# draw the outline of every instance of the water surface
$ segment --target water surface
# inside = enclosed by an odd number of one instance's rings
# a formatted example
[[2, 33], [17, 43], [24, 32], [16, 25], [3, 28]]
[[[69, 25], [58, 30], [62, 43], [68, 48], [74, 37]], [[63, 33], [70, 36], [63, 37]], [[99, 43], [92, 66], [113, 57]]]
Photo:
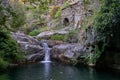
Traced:
[[90, 68], [81, 67], [77, 68], [78, 67], [71, 66], [55, 63], [36, 63], [38, 64], [27, 65], [21, 66], [11, 69], [10, 70], [6, 72], [1, 74], [0, 76], [0, 80], [120, 80], [120, 78], [119, 73], [105, 72], [96, 72], [94, 69]]

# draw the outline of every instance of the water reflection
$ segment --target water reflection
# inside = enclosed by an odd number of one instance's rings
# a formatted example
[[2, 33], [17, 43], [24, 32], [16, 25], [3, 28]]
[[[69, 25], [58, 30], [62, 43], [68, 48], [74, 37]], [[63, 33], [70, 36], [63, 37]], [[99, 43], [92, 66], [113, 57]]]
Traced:
[[93, 76], [95, 71], [94, 72], [93, 68], [89, 68], [89, 72], [90, 78], [91, 80], [95, 80], [94, 79], [95, 76]]
[[50, 64], [52, 63], [43, 63], [44, 65], [44, 69], [43, 67], [44, 71], [44, 74], [45, 80], [49, 80], [50, 78]]
[[6, 72], [5, 71], [5, 75], [1, 75], [0, 78], [0, 80], [120, 80], [120, 77], [118, 73], [114, 74], [107, 72], [102, 72], [100, 73], [95, 71], [94, 69], [90, 68], [81, 67], [77, 68], [73, 66], [62, 65], [57, 63], [38, 63], [40, 64], [27, 65], [11, 69], [10, 71]]

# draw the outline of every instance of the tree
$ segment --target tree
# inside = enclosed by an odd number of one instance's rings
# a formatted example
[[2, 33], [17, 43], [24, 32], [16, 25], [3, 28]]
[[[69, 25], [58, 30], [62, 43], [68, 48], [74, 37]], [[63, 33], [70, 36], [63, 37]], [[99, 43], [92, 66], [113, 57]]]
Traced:
[[19, 23], [19, 17], [18, 13], [20, 13], [14, 9], [14, 8], [9, 5], [7, 1], [9, 0], [0, 0], [0, 68], [6, 68], [9, 64], [10, 63], [15, 62], [18, 58], [19, 54], [18, 47], [17, 43], [12, 39], [10, 35], [10, 31], [14, 28], [21, 26], [23, 23], [18, 25], [14, 25]]
[[0, 0], [0, 15], [1, 13], [0, 18], [0, 29], [3, 30], [3, 29], [12, 30], [12, 28], [13, 28], [19, 27], [24, 24], [26, 17], [25, 19], [25, 15], [23, 9], [19, 3], [17, 1], [12, 5], [9, 4], [8, 0]]
[[97, 61], [96, 67], [97, 66], [98, 68], [102, 68], [100, 67], [104, 68], [109, 66], [109, 65], [113, 66], [113, 64], [117, 64], [116, 65], [120, 63], [115, 62], [119, 59], [115, 56], [119, 56], [120, 50], [119, 51], [120, 45], [120, 0], [102, 0], [102, 5], [99, 12], [98, 13], [94, 23], [94, 25], [96, 29], [97, 35], [96, 39], [96, 43], [98, 47], [98, 49], [100, 52], [99, 56], [100, 55], [101, 55]]
[[[120, 0], [103, 0], [102, 3], [101, 9], [100, 10], [95, 21], [95, 23], [96, 29], [98, 33], [97, 40], [99, 42], [101, 49], [104, 49], [105, 46], [119, 48], [120, 46], [119, 47], [120, 43], [120, 32], [119, 34], [120, 28], [119, 29], [120, 21], [120, 7], [119, 3], [120, 5]], [[103, 45], [100, 44], [103, 43]]]

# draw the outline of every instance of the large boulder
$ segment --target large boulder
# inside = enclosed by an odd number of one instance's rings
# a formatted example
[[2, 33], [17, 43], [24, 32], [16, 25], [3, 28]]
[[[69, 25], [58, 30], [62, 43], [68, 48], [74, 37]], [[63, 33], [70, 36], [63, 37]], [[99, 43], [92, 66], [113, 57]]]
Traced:
[[46, 31], [39, 34], [37, 36], [38, 40], [39, 38], [42, 39], [40, 38], [44, 39], [48, 39], [52, 36], [56, 34], [63, 35], [67, 34], [69, 32], [65, 31], [61, 31], [63, 30], [59, 31]]
[[73, 43], [75, 44], [63, 44], [54, 46], [51, 51], [51, 56], [54, 60], [55, 59], [59, 60], [63, 62], [68, 62], [69, 63], [71, 61], [77, 61], [78, 57], [82, 56], [83, 54], [84, 56], [85, 51], [83, 46], [82, 45], [78, 43]]
[[43, 48], [39, 45], [39, 41], [38, 41], [32, 37], [24, 34], [22, 33], [15, 33], [11, 32], [11, 35], [14, 40], [18, 43], [20, 51], [25, 53], [25, 57], [27, 60], [28, 61], [35, 61], [39, 59], [40, 61], [42, 59], [44, 55]]

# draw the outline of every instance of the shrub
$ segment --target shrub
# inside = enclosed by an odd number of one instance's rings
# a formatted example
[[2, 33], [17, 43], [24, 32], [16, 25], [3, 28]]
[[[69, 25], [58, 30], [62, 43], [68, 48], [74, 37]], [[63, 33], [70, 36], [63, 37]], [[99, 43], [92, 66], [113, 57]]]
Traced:
[[40, 32], [40, 30], [36, 30], [36, 29], [32, 31], [28, 34], [31, 36], [35, 36], [39, 34]]
[[95, 52], [94, 53], [90, 52], [92, 53], [87, 53], [83, 56], [84, 60], [83, 58], [84, 62], [85, 63], [91, 64], [91, 63], [95, 64], [100, 56], [100, 52], [101, 53], [99, 49], [98, 50], [98, 46], [95, 46]]
[[20, 27], [24, 24], [26, 19], [25, 12], [23, 5], [21, 4], [17, 1], [13, 2], [14, 3], [10, 6], [12, 6], [12, 17], [10, 21], [9, 22], [9, 23], [13, 28]]
[[69, 2], [67, 1], [66, 1], [63, 6], [56, 9], [55, 8], [54, 17], [56, 18], [60, 18], [62, 10], [63, 9], [69, 6]]
[[64, 41], [65, 37], [64, 35], [54, 34], [56, 35], [51, 36], [50, 40], [51, 39], [52, 40], [57, 40]]
[[8, 63], [12, 63], [18, 60], [19, 52], [17, 43], [10, 37], [9, 33], [4, 31], [0, 31], [0, 64], [1, 68], [4, 68], [5, 66], [5, 69]]
[[63, 9], [69, 6], [69, 2], [67, 0], [62, 7], [61, 9]]
[[60, 10], [60, 6], [51, 6], [49, 12], [50, 16], [53, 18], [54, 18], [58, 10], [59, 11]]
[[71, 31], [70, 30], [68, 34], [66, 34], [64, 41], [71, 43], [74, 43], [78, 42], [79, 38], [78, 37], [78, 32], [74, 30]]
[[6, 29], [11, 30], [11, 29], [19, 27], [23, 25], [25, 21], [25, 16], [24, 11], [21, 6], [21, 4], [20, 6], [18, 2], [16, 2], [12, 5], [11, 3], [11, 6], [6, 6], [2, 5], [2, 4], [1, 0], [0, 1], [0, 26], [2, 29]]
[[[30, 28], [26, 29], [26, 32], [28, 29], [29, 33], [30, 36], [35, 36], [42, 32], [47, 31], [49, 30], [47, 26], [43, 26], [45, 27], [36, 28], [32, 30], [29, 31]], [[25, 28], [24, 27], [24, 29], [25, 29]]]
[[20, 27], [24, 21], [23, 18], [24, 14], [23, 16], [23, 13], [20, 12], [22, 12], [20, 8], [20, 10], [16, 9], [18, 10], [14, 9], [18, 7], [13, 6], [15, 7], [13, 8], [14, 7], [6, 6], [2, 5], [2, 4], [1, 0], [0, 1], [0, 68], [5, 68], [7, 67], [9, 63], [11, 63], [15, 62], [18, 58], [19, 55], [18, 52], [19, 54], [18, 45], [11, 37], [10, 34], [10, 30], [17, 27]]
[[4, 69], [8, 67], [9, 63], [6, 61], [4, 61], [1, 57], [0, 59], [0, 68]]
[[[9, 32], [1, 32], [0, 30], [0, 56], [1, 56], [6, 60], [16, 59], [15, 58], [16, 54], [17, 56], [18, 51], [18, 47], [16, 46], [18, 46], [16, 42], [12, 39], [8, 33]], [[14, 45], [14, 46], [13, 47], [13, 45]]]
[[61, 16], [61, 10], [58, 10], [55, 15], [55, 18], [60, 18]]
[[106, 0], [103, 0], [103, 2], [100, 10], [95, 20], [94, 25], [96, 28], [97, 32], [97, 36], [96, 40], [98, 43], [99, 47], [101, 51], [104, 51], [106, 45], [106, 47], [116, 47], [116, 49], [118, 48], [119, 50], [120, 45], [119, 47], [120, 43], [120, 27], [119, 29], [120, 21], [120, 1], [118, 0], [108, 0], [110, 1]]

